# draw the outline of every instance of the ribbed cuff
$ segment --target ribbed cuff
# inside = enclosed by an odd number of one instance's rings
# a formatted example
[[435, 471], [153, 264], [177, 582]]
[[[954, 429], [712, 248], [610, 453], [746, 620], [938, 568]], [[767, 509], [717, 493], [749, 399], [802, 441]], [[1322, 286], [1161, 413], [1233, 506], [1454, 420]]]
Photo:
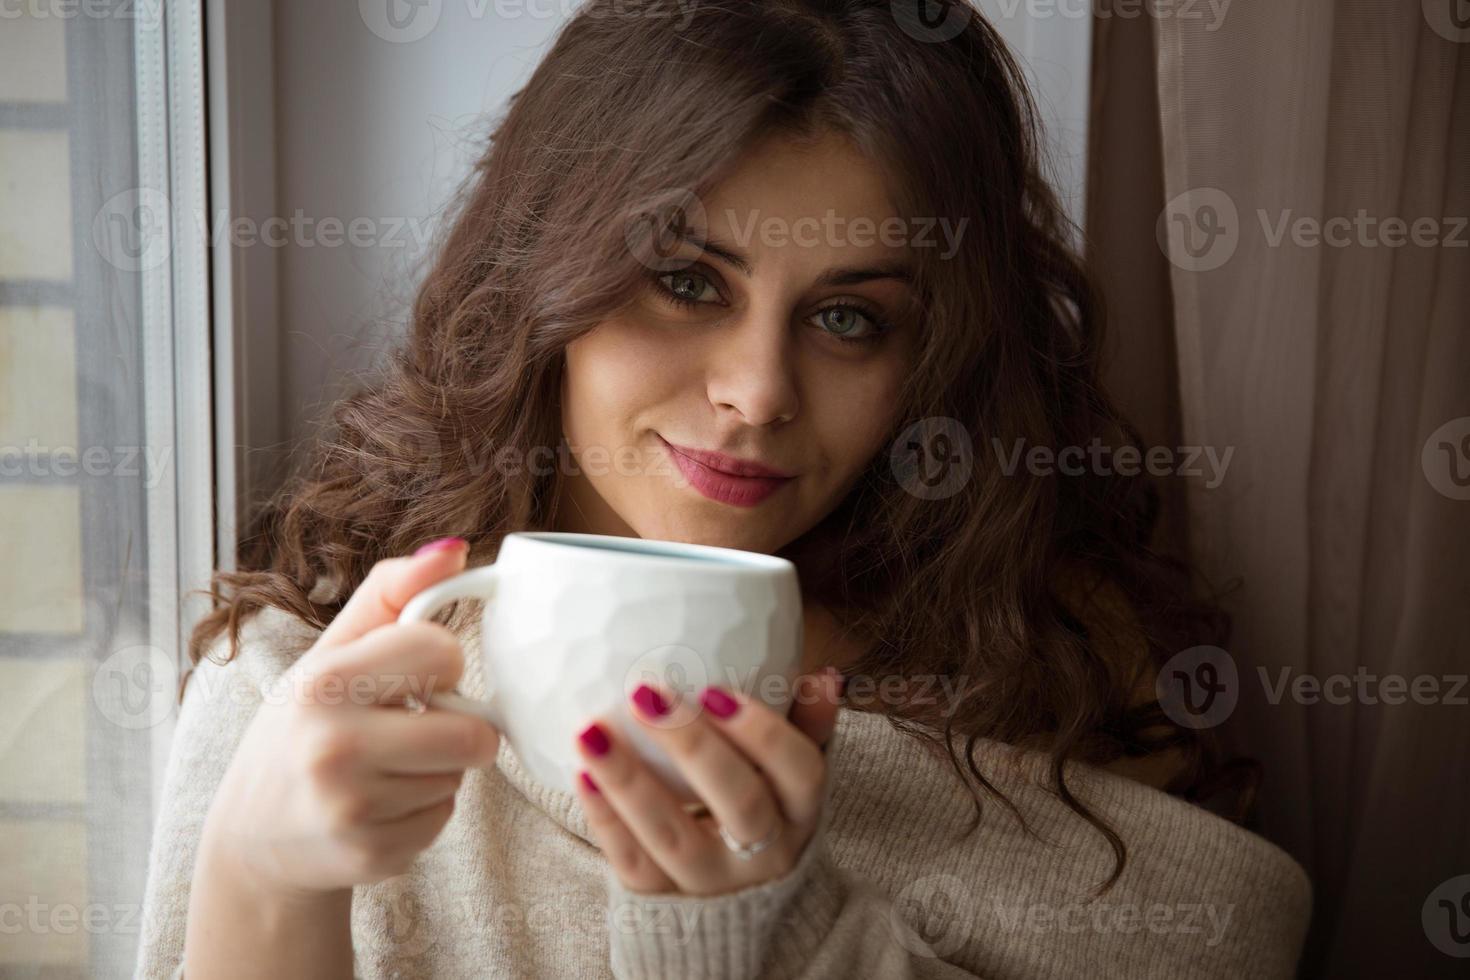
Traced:
[[[770, 975], [772, 969], [763, 969], [769, 958], [808, 956], [836, 921], [842, 902], [840, 878], [826, 851], [826, 814], [793, 867], [783, 876], [726, 894], [710, 897], [671, 894], [647, 895], [629, 892], [615, 875], [609, 874], [608, 923], [612, 972], [620, 980], [651, 980], [655, 978], [689, 978], [693, 980], [742, 980]], [[799, 972], [784, 968], [774, 972]]]
[[802, 964], [833, 929], [845, 900], [844, 879], [826, 848], [832, 815], [832, 765], [845, 746], [841, 728], [831, 734], [825, 750], [828, 757], [818, 824], [792, 868], [782, 876], [723, 895], [704, 897], [667, 893], [647, 895], [630, 892], [609, 868], [607, 921], [612, 972], [620, 980], [651, 980], [655, 978], [688, 978], [692, 980], [744, 980], [748, 978], [798, 975]]

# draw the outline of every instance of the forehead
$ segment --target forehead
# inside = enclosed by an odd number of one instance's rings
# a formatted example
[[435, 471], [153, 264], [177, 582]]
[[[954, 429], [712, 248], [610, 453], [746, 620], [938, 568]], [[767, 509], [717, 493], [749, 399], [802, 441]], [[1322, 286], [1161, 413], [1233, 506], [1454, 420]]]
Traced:
[[861, 256], [865, 261], [902, 258], [908, 249], [876, 231], [899, 220], [881, 169], [842, 135], [831, 131], [815, 141], [774, 134], [743, 153], [723, 179], [702, 197], [709, 234], [751, 256], [758, 267], [761, 254], [780, 249], [782, 265], [797, 260], [803, 253], [822, 265]]

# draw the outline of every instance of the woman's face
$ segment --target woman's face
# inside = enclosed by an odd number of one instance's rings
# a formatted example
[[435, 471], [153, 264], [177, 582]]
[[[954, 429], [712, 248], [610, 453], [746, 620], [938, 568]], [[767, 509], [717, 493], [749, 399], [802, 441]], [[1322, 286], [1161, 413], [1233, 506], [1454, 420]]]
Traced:
[[[564, 480], [557, 529], [710, 544], [771, 553], [808, 531], [838, 504], [876, 453], [884, 449], [910, 362], [917, 324], [900, 320], [909, 288], [902, 270], [910, 252], [877, 172], [843, 139], [833, 134], [815, 145], [773, 139], [747, 153], [727, 180], [701, 201], [705, 218], [671, 256], [696, 262], [677, 272], [652, 272], [632, 304], [568, 346], [562, 392], [562, 425], [577, 471]], [[785, 476], [765, 479], [729, 475], [736, 467], [726, 460], [696, 462], [673, 448], [734, 456]]]

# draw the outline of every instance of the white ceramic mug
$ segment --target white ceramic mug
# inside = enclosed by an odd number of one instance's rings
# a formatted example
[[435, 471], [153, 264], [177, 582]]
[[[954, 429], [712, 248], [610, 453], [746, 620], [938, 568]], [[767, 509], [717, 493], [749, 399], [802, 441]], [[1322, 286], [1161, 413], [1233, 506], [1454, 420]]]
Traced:
[[686, 803], [697, 797], [667, 756], [631, 716], [629, 696], [640, 683], [651, 682], [690, 700], [708, 683], [739, 690], [783, 713], [789, 708], [802, 654], [801, 600], [795, 566], [780, 557], [717, 547], [625, 537], [551, 532], [507, 534], [494, 564], [475, 568], [424, 590], [407, 604], [398, 621], [425, 621], [451, 599], [485, 599], [481, 649], [489, 699], [481, 702], [450, 691], [430, 693], [428, 705], [483, 717], [502, 731], [529, 774], [543, 785], [570, 793], [577, 770], [584, 766], [573, 744], [577, 732], [596, 716], [614, 724]]

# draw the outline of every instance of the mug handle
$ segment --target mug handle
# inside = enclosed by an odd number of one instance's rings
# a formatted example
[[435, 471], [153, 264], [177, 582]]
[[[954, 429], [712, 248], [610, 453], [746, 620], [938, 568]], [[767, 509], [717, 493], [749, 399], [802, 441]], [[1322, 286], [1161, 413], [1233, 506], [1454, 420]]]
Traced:
[[[491, 564], [473, 569], [431, 586], [414, 596], [405, 606], [398, 619], [398, 623], [427, 622], [445, 604], [458, 598], [478, 598], [488, 602], [495, 597], [498, 574], [495, 564]], [[488, 700], [478, 700], [466, 697], [454, 691], [433, 692], [427, 700], [430, 706], [478, 717], [487, 721], [503, 733], [506, 727], [504, 713], [494, 692]]]

